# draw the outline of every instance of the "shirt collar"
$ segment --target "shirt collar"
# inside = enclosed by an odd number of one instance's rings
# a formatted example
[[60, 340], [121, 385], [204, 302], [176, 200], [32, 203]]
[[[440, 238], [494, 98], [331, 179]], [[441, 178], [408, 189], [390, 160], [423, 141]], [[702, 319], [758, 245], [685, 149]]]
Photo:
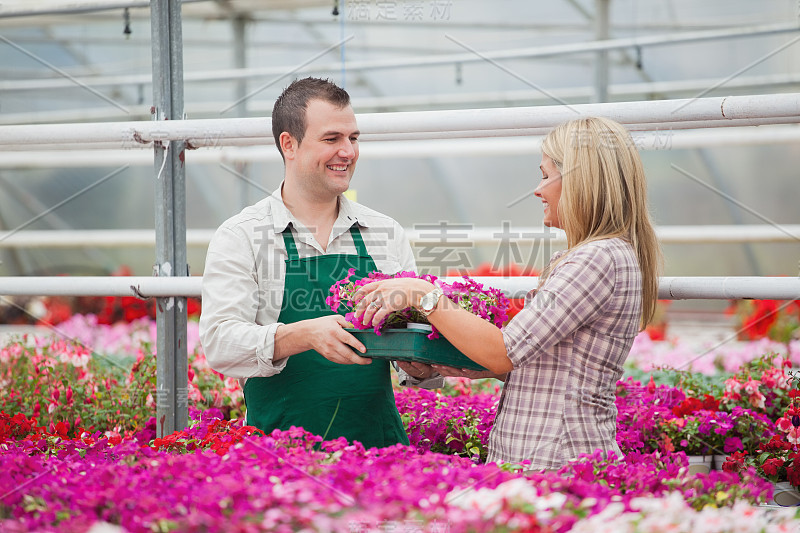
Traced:
[[[357, 205], [342, 195], [338, 195], [339, 211], [336, 221], [334, 223], [334, 232], [338, 234], [348, 231], [353, 224], [357, 223], [362, 227], [370, 227], [365, 217], [359, 215]], [[288, 226], [291, 223], [297, 226], [298, 222], [283, 202], [281, 193], [284, 182], [282, 181], [279, 187], [271, 194], [274, 231], [281, 234]]]
[[272, 214], [274, 230], [277, 233], [281, 233], [287, 228], [289, 224], [295, 222], [295, 220], [291, 213], [283, 202], [281, 193], [284, 181], [282, 181], [278, 188], [275, 189], [270, 197], [272, 206]]
[[358, 204], [355, 204], [343, 195], [339, 195], [339, 213], [335, 225], [345, 226], [349, 229], [354, 223], [358, 223], [362, 227], [370, 227], [364, 216], [360, 216], [357, 207]]

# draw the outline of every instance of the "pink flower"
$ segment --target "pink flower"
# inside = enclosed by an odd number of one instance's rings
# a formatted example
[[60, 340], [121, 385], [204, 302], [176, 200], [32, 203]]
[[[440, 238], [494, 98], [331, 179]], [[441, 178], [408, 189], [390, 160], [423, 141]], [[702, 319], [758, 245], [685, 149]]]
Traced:
[[761, 393], [757, 391], [756, 393], [750, 395], [749, 400], [752, 406], [762, 409], [766, 408], [765, 407], [765, 396]]
[[743, 387], [746, 393], [750, 395], [754, 395], [758, 393], [761, 382], [757, 380], [751, 379], [744, 383]]
[[736, 437], [732, 437], [725, 439], [723, 451], [726, 453], [730, 453], [742, 450], [744, 447], [742, 442], [740, 438]]
[[777, 420], [776, 425], [777, 429], [784, 432], [789, 432], [793, 427], [790, 419], [786, 414], [784, 416]]
[[726, 393], [736, 394], [740, 393], [742, 384], [734, 378], [730, 378], [724, 381], [725, 389]]
[[795, 445], [800, 444], [800, 428], [792, 427], [787, 434], [787, 440], [791, 443]]
[[789, 376], [784, 373], [783, 368], [772, 367], [762, 373], [761, 381], [764, 385], [770, 388], [776, 388], [784, 390], [789, 388], [790, 384]]

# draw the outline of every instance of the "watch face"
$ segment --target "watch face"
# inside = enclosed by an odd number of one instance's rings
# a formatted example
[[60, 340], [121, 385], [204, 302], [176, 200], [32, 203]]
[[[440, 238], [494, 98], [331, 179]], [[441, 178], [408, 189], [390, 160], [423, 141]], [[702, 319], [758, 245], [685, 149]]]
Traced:
[[436, 289], [423, 296], [421, 303], [422, 310], [426, 313], [430, 313], [435, 307], [438, 301], [442, 294], [441, 289]]

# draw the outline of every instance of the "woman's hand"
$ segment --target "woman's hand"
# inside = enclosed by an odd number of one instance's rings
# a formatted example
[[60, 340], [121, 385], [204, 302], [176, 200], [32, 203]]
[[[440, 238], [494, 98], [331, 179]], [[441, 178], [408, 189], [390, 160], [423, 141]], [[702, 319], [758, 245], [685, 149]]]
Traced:
[[436, 287], [432, 284], [419, 278], [394, 278], [370, 283], [360, 288], [354, 295], [354, 300], [357, 304], [354, 310], [357, 319], [366, 325], [376, 325], [382, 322], [387, 316], [393, 312], [416, 306], [421, 298]]
[[397, 361], [398, 367], [411, 377], [422, 380], [432, 377], [435, 373], [434, 368], [430, 365], [423, 363], [415, 362]]

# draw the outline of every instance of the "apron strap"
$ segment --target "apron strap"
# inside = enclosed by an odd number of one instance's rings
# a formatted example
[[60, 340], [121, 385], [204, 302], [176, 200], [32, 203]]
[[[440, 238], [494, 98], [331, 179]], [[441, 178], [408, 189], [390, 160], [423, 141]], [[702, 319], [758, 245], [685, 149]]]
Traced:
[[358, 255], [363, 256], [369, 256], [369, 254], [357, 223], [354, 223], [350, 229], [351, 236], [358, 254]]
[[[289, 261], [299, 260], [296, 243], [292, 234], [292, 227], [290, 224], [282, 233], [283, 238]], [[369, 254], [360, 231], [356, 222], [349, 230], [357, 252], [357, 255], [362, 256], [369, 256]]]
[[298, 255], [296, 244], [292, 234], [292, 227], [290, 224], [283, 232], [282, 234], [288, 257], [288, 260], [295, 261], [299, 259], [299, 253]]

